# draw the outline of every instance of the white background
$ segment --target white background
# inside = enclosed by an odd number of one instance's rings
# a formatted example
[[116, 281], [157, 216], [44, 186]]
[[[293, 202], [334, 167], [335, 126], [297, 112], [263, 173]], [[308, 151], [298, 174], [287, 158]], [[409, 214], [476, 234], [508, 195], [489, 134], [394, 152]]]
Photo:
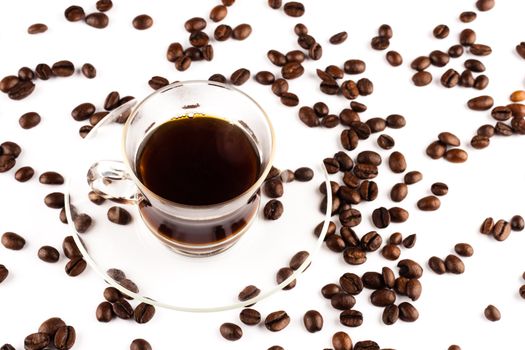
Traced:
[[[457, 16], [464, 10], [474, 10], [474, 1], [305, 1], [306, 13], [299, 21], [269, 8], [264, 1], [237, 0], [224, 22], [233, 26], [248, 21], [253, 27], [253, 34], [244, 42], [217, 43], [213, 63], [195, 63], [188, 72], [180, 73], [165, 58], [165, 50], [172, 41], [188, 42], [182, 23], [191, 16], [206, 16], [219, 1], [115, 1], [108, 29], [100, 30], [64, 20], [63, 10], [72, 3], [64, 0], [47, 1], [27, 0], [0, 3], [1, 76], [15, 73], [22, 66], [68, 59], [79, 65], [91, 61], [99, 70], [96, 80], [80, 77], [37, 82], [36, 92], [22, 102], [11, 101], [4, 95], [0, 96], [0, 140], [16, 140], [25, 149], [16, 166], [31, 165], [37, 170], [37, 176], [25, 185], [12, 180], [13, 171], [0, 175], [0, 231], [17, 231], [29, 242], [20, 253], [0, 248], [0, 260], [12, 273], [0, 287], [0, 343], [8, 342], [22, 349], [24, 337], [50, 316], [60, 316], [77, 329], [77, 349], [126, 349], [134, 337], [146, 337], [156, 349], [182, 348], [265, 349], [277, 343], [287, 349], [320, 349], [329, 347], [332, 333], [345, 329], [354, 340], [373, 339], [383, 347], [410, 350], [423, 348], [439, 350], [456, 343], [464, 349], [517, 348], [523, 345], [521, 326], [525, 320], [525, 303], [516, 292], [522, 283], [524, 233], [514, 233], [503, 244], [478, 234], [479, 225], [486, 216], [508, 219], [516, 213], [524, 214], [524, 137], [493, 138], [489, 149], [474, 151], [467, 144], [479, 125], [493, 122], [487, 112], [470, 112], [464, 104], [479, 91], [459, 88], [448, 90], [438, 85], [439, 77], [446, 69], [430, 69], [436, 76], [431, 86], [418, 89], [411, 84], [409, 61], [434, 49], [448, 50], [462, 29], [470, 26], [478, 33], [478, 41], [493, 46], [493, 54], [483, 59], [491, 82], [485, 92], [493, 96], [498, 104], [507, 104], [510, 92], [522, 88], [525, 63], [515, 52], [514, 46], [525, 39], [521, 17], [525, 10], [525, 1], [500, 1], [492, 12], [480, 13], [476, 21], [467, 25], [460, 23]], [[423, 171], [424, 181], [409, 188], [409, 196], [401, 205], [412, 213], [409, 222], [382, 231], [384, 237], [395, 231], [418, 234], [417, 248], [402, 251], [402, 258], [413, 258], [425, 266], [422, 297], [416, 303], [421, 318], [414, 324], [381, 325], [381, 310], [368, 304], [369, 290], [359, 295], [357, 307], [365, 316], [364, 326], [351, 330], [338, 324], [338, 314], [320, 294], [320, 286], [337, 280], [343, 272], [377, 271], [383, 266], [396, 266], [374, 252], [365, 266], [351, 267], [325, 248], [292, 292], [283, 292], [256, 306], [264, 314], [284, 308], [292, 318], [291, 326], [273, 335], [262, 327], [244, 327], [244, 338], [232, 344], [219, 337], [218, 326], [225, 321], [238, 322], [237, 311], [214, 314], [190, 314], [158, 309], [155, 318], [145, 326], [118, 320], [100, 325], [93, 316], [105, 284], [91, 270], [72, 280], [63, 273], [64, 258], [56, 265], [45, 264], [36, 257], [37, 248], [46, 243], [59, 247], [68, 229], [57, 220], [57, 213], [43, 206], [42, 197], [51, 190], [37, 183], [38, 174], [49, 169], [67, 173], [67, 158], [74, 157], [80, 124], [70, 118], [71, 108], [84, 101], [102, 102], [109, 90], [142, 97], [151, 91], [146, 82], [154, 75], [164, 75], [170, 80], [206, 78], [217, 71], [226, 75], [241, 67], [278, 72], [266, 59], [268, 49], [286, 51], [297, 48], [293, 26], [301, 20], [324, 48], [323, 60], [305, 62], [306, 74], [289, 85], [301, 98], [301, 105], [323, 100], [336, 112], [349, 104], [347, 100], [318, 93], [315, 69], [331, 64], [341, 65], [349, 58], [362, 58], [368, 63], [365, 75], [375, 83], [374, 95], [359, 99], [370, 107], [361, 119], [398, 113], [407, 117], [406, 129], [385, 131], [396, 139], [396, 149], [406, 154], [409, 168]], [[292, 168], [315, 163], [337, 151], [340, 128], [334, 130], [308, 129], [297, 120], [297, 108], [283, 107], [267, 88], [250, 81], [243, 88], [267, 109], [277, 129], [277, 167]], [[428, 159], [423, 149], [444, 130], [456, 133], [471, 156], [467, 163], [458, 165]], [[465, 241], [474, 245], [475, 256], [465, 259], [466, 274], [437, 276], [425, 267], [429, 256], [446, 257], [456, 243]], [[381, 23], [391, 23], [394, 33], [390, 48], [399, 51], [406, 61], [402, 67], [391, 68], [384, 59], [385, 52], [371, 51], [369, 43]], [[438, 212], [426, 214], [415, 209], [415, 201], [428, 193], [431, 183], [443, 180], [451, 187]], [[382, 165], [379, 179], [380, 197], [373, 205], [359, 206], [365, 215], [380, 204], [392, 207], [388, 197], [389, 188], [403, 178]], [[311, 335], [304, 330], [301, 317], [308, 309], [318, 309], [325, 317], [324, 331]], [[33, 130], [22, 130], [18, 125], [18, 116], [33, 109], [41, 114], [44, 121]], [[132, 28], [131, 19], [141, 13], [151, 14], [156, 24], [143, 33]], [[492, 324], [482, 317], [484, 307], [492, 302], [502, 311], [502, 321]], [[441, 22], [450, 26], [451, 34], [445, 41], [432, 38], [432, 29]], [[328, 44], [328, 37], [343, 29], [349, 32], [349, 39], [339, 47]], [[28, 25], [41, 21], [49, 26], [48, 32], [31, 37], [26, 32]], [[361, 142], [358, 150], [371, 149], [379, 151], [373, 135], [367, 142]], [[447, 65], [461, 71], [465, 56]], [[94, 9], [94, 1], [78, 1], [88, 12]], [[367, 218], [357, 231], [362, 234], [371, 229]]]

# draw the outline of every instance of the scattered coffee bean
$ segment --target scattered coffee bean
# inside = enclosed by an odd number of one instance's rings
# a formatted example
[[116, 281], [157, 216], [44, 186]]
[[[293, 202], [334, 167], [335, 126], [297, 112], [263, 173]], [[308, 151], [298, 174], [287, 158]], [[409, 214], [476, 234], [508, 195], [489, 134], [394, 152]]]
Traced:
[[443, 67], [447, 65], [450, 59], [449, 55], [446, 53], [439, 50], [433, 50], [429, 55], [432, 65], [439, 67]]
[[428, 72], [424, 71], [420, 71], [420, 72], [415, 73], [412, 78], [413, 84], [419, 87], [424, 86], [425, 86], [431, 83], [432, 79], [432, 75]]
[[445, 152], [444, 158], [448, 161], [452, 163], [462, 163], [468, 160], [468, 153], [461, 149], [457, 148], [455, 149], [451, 149]]
[[372, 214], [372, 220], [374, 224], [377, 228], [385, 228], [389, 226], [391, 220], [389, 211], [384, 207], [380, 207], [380, 208], [375, 209]]
[[74, 257], [66, 264], [65, 269], [66, 274], [70, 276], [71, 277], [75, 277], [81, 274], [85, 269], [87, 265], [85, 261], [81, 256], [76, 256], [78, 257]]
[[134, 319], [137, 323], [142, 324], [149, 322], [153, 317], [156, 311], [154, 306], [149, 304], [143, 303], [139, 303], [141, 304], [138, 304], [134, 311]]
[[81, 70], [82, 73], [86, 78], [91, 79], [95, 78], [97, 73], [96, 69], [93, 65], [89, 63], [86, 63], [82, 65]]
[[24, 247], [26, 243], [25, 239], [21, 236], [13, 232], [5, 232], [2, 236], [1, 241], [2, 245], [6, 248], [12, 250], [20, 250]]
[[431, 63], [431, 61], [429, 57], [427, 56], [419, 56], [411, 62], [411, 68], [418, 71], [423, 71], [429, 67], [430, 67]]
[[416, 278], [416, 279], [421, 277], [423, 273], [423, 270], [421, 266], [416, 262], [410, 259], [405, 259], [398, 262], [397, 266], [399, 269], [399, 275], [406, 278]]
[[321, 292], [324, 298], [329, 299], [330, 299], [335, 295], [341, 291], [340, 287], [337, 285], [333, 283], [332, 283], [325, 285], [321, 290]]
[[315, 310], [310, 310], [305, 313], [305, 314], [303, 318], [303, 322], [307, 331], [311, 333], [314, 333], [322, 330], [323, 326], [323, 318], [321, 314], [317, 311]]
[[52, 339], [55, 335], [58, 329], [62, 327], [66, 326], [66, 324], [61, 318], [57, 317], [52, 317], [43, 322], [40, 326], [38, 330], [39, 333], [44, 333], [48, 335]]
[[68, 350], [72, 348], [76, 340], [76, 333], [74, 327], [70, 326], [63, 326], [58, 328], [55, 334], [54, 339], [54, 343], [55, 347], [59, 350]]
[[399, 318], [399, 308], [394, 304], [385, 307], [383, 311], [382, 318], [383, 323], [386, 325], [393, 325]]
[[370, 297], [370, 300], [373, 306], [383, 307], [394, 304], [394, 303], [396, 299], [396, 295], [394, 291], [387, 289], [378, 289], [373, 292]]
[[113, 6], [112, 0], [98, 0], [96, 3], [96, 7], [98, 11], [105, 12], [109, 11]]
[[25, 182], [29, 180], [33, 177], [34, 173], [34, 169], [32, 167], [26, 166], [27, 167], [22, 167], [18, 169], [15, 173], [15, 179], [20, 182]]
[[516, 46], [516, 50], [520, 57], [521, 56], [524, 60], [525, 58], [525, 42], [522, 42]]
[[27, 97], [32, 94], [35, 88], [35, 84], [30, 81], [18, 81], [13, 87], [9, 89], [8, 93], [8, 97], [13, 100], [21, 100]]
[[122, 293], [117, 289], [113, 287], [106, 287], [103, 293], [104, 298], [109, 302], [113, 303], [117, 301], [123, 297]]
[[466, 12], [462, 12], [459, 17], [460, 21], [464, 23], [469, 23], [473, 21], [477, 18], [477, 14], [475, 12], [471, 11], [464, 11]]
[[414, 247], [416, 242], [417, 236], [416, 234], [412, 234], [403, 239], [402, 243], [405, 248], [409, 249]]
[[74, 225], [76, 230], [80, 233], [84, 233], [88, 230], [92, 223], [92, 219], [89, 215], [85, 214], [78, 214], [74, 216]]
[[46, 32], [48, 30], [48, 26], [44, 24], [40, 23], [37, 23], [30, 25], [27, 30], [28, 34], [38, 34]]
[[383, 149], [388, 150], [394, 147], [395, 145], [395, 141], [391, 136], [384, 134], [383, 134], [379, 136], [377, 140], [378, 146], [382, 148]]
[[524, 218], [520, 215], [516, 215], [512, 217], [510, 222], [511, 228], [514, 231], [523, 231], [525, 227], [525, 222]]
[[440, 208], [441, 203], [438, 197], [432, 196], [428, 196], [419, 200], [417, 203], [418, 208], [423, 211], [434, 211]]
[[305, 12], [305, 8], [303, 4], [299, 2], [292, 1], [284, 4], [284, 11], [288, 16], [293, 17], [301, 17]]
[[19, 119], [19, 125], [24, 129], [30, 129], [36, 126], [40, 123], [41, 119], [40, 115], [38, 113], [34, 112], [30, 112], [23, 114]]
[[445, 183], [439, 182], [437, 182], [431, 185], [431, 191], [434, 195], [439, 196], [443, 196], [447, 194], [448, 192], [448, 187]]
[[403, 238], [401, 233], [399, 232], [395, 232], [391, 234], [388, 241], [390, 244], [399, 245], [402, 243]]
[[74, 5], [69, 7], [65, 10], [64, 15], [68, 21], [75, 22], [84, 19], [85, 15], [83, 8], [79, 6]]
[[45, 262], [52, 263], [57, 262], [59, 259], [60, 255], [57, 249], [53, 247], [49, 246], [42, 246], [38, 251], [38, 256], [41, 260]]
[[132, 306], [124, 299], [120, 299], [113, 303], [112, 307], [114, 314], [118, 317], [122, 319], [130, 319], [134, 316], [134, 312]]
[[[282, 283], [291, 276], [293, 275], [294, 271], [294, 270], [288, 267], [284, 267], [280, 269], [279, 269], [276, 275], [276, 281], [279, 285]], [[293, 289], [296, 285], [296, 280], [294, 279], [282, 288], [284, 289], [282, 290], [288, 290]]]
[[401, 173], [405, 171], [407, 166], [405, 158], [403, 154], [399, 152], [395, 151], [389, 156], [389, 166], [391, 170], [395, 173]]
[[485, 308], [484, 313], [484, 315], [486, 319], [493, 322], [498, 321], [501, 319], [501, 314], [497, 307], [496, 307], [493, 305], [489, 305]]
[[407, 302], [403, 302], [398, 305], [399, 311], [399, 318], [403, 321], [408, 322], [412, 322], [416, 321], [419, 317], [419, 313], [415, 307], [411, 304]]
[[265, 321], [265, 325], [267, 329], [273, 332], [281, 331], [282, 330], [287, 327], [290, 322], [290, 318], [286, 312], [284, 311], [276, 311], [271, 313], [266, 317]]
[[463, 261], [458, 257], [455, 255], [451, 254], [446, 257], [444, 261], [445, 263], [446, 271], [455, 274], [461, 274], [464, 272], [465, 268]]
[[342, 43], [347, 40], [348, 35], [346, 31], [344, 31], [333, 35], [333, 36], [330, 37], [329, 42], [332, 44], [337, 45]]
[[352, 350], [353, 346], [353, 345], [352, 341], [350, 337], [347, 333], [340, 331], [335, 333], [332, 337], [332, 343], [334, 350]]
[[74, 74], [75, 70], [73, 63], [67, 60], [63, 60], [57, 62], [52, 65], [51, 69], [54, 75], [58, 77], [68, 77]]
[[132, 221], [132, 217], [130, 213], [125, 209], [120, 207], [114, 206], [110, 208], [109, 207], [107, 214], [107, 216], [108, 220], [116, 224], [122, 225], [126, 225], [130, 223]]
[[35, 333], [28, 335], [24, 340], [24, 349], [29, 350], [39, 350], [43, 349], [47, 347], [51, 344], [51, 340], [49, 335], [45, 333]]
[[455, 252], [459, 255], [465, 257], [470, 257], [474, 254], [474, 250], [472, 246], [466, 243], [459, 243], [454, 246], [454, 248]]
[[241, 321], [242, 322], [247, 325], [256, 325], [260, 323], [261, 319], [261, 314], [256, 310], [249, 308], [244, 308], [240, 313], [239, 317]]
[[434, 37], [438, 39], [442, 39], [446, 38], [449, 34], [450, 30], [448, 26], [443, 24], [436, 26], [433, 31], [433, 33]]
[[114, 268], [111, 268], [106, 271], [106, 272], [108, 276], [118, 282], [122, 281], [122, 280], [126, 279], [126, 275], [125, 274], [122, 270]]
[[494, 226], [491, 232], [496, 240], [501, 241], [502, 241], [506, 240], [509, 236], [511, 232], [511, 227], [510, 223], [504, 220], [498, 220], [494, 225]]
[[428, 265], [433, 272], [440, 275], [445, 273], [446, 271], [446, 267], [445, 263], [441, 258], [434, 256], [429, 259], [428, 264]]
[[260, 294], [260, 289], [253, 285], [248, 285], [239, 293], [238, 298], [239, 301], [246, 301], [254, 298]]
[[395, 202], [400, 202], [404, 200], [408, 194], [408, 186], [404, 183], [396, 183], [392, 188], [390, 194], [390, 198]]
[[138, 338], [140, 339], [134, 339], [130, 345], [130, 350], [152, 350], [152, 347], [148, 341]]
[[106, 323], [112, 320], [114, 316], [111, 303], [106, 301], [104, 301], [97, 306], [96, 313], [96, 318], [99, 322], [103, 322]]
[[282, 0], [268, 0], [268, 4], [270, 8], [274, 9], [278, 9], [281, 8], [282, 4]]
[[188, 56], [185, 53], [183, 56], [179, 57], [175, 60], [175, 68], [179, 71], [184, 71], [188, 69], [191, 65], [192, 59]]
[[383, 248], [381, 252], [382, 256], [386, 259], [391, 260], [393, 261], [398, 259], [401, 253], [401, 252], [400, 248], [396, 245], [392, 244], [388, 244], [383, 247]]
[[55, 185], [60, 185], [64, 183], [64, 179], [62, 175], [56, 172], [50, 171], [41, 174], [39, 178], [39, 182], [42, 184]]
[[362, 325], [363, 321], [363, 316], [361, 312], [357, 310], [345, 310], [341, 312], [340, 317], [340, 323], [345, 326], [350, 327], [358, 327]]
[[95, 107], [93, 104], [89, 103], [82, 103], [76, 107], [72, 110], [71, 115], [75, 121], [83, 121], [87, 119], [89, 119], [89, 117], [95, 113]]
[[371, 47], [375, 50], [384, 50], [388, 48], [390, 44], [389, 40], [387, 37], [381, 36], [375, 36], [377, 37], [373, 37], [371, 41]]
[[464, 50], [463, 46], [462, 46], [458, 44], [451, 46], [448, 51], [448, 55], [452, 58], [458, 58], [462, 56], [464, 52]]
[[84, 18], [85, 22], [90, 26], [98, 29], [102, 29], [107, 27], [109, 23], [109, 19], [107, 15], [103, 13], [99, 12], [95, 12], [88, 15]]
[[489, 46], [482, 44], [472, 44], [470, 47], [470, 53], [477, 56], [486, 56], [491, 54], [492, 52], [491, 46], [490, 48]]
[[366, 262], [367, 259], [365, 251], [355, 246], [349, 246], [343, 253], [343, 257], [346, 263], [350, 264], [351, 265], [360, 265]]
[[82, 255], [75, 242], [72, 236], [68, 236], [64, 238], [62, 246], [62, 251], [63, 249], [64, 254], [67, 258], [72, 259], [76, 257], [81, 257]]
[[456, 71], [453, 69], [448, 69], [442, 76], [440, 81], [443, 86], [449, 88], [455, 87], [459, 82], [460, 78], [460, 74]]

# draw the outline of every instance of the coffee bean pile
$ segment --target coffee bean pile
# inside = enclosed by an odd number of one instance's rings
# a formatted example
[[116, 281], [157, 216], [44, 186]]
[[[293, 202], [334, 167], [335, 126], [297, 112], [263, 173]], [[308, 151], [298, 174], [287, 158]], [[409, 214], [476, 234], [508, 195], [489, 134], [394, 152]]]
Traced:
[[503, 241], [507, 239], [510, 235], [512, 231], [518, 232], [523, 230], [525, 226], [525, 221], [521, 215], [516, 215], [511, 218], [510, 222], [503, 219], [498, 220], [495, 222], [493, 218], [489, 217], [484, 220], [480, 227], [480, 233], [491, 236], [498, 241]]
[[[74, 327], [66, 324], [61, 318], [56, 317], [52, 317], [41, 324], [36, 333], [33, 333], [25, 337], [24, 342], [24, 348], [27, 350], [51, 349], [66, 350], [73, 348], [76, 340], [76, 332]], [[11, 350], [15, 349], [11, 344], [5, 344], [0, 348], [3, 350]]]

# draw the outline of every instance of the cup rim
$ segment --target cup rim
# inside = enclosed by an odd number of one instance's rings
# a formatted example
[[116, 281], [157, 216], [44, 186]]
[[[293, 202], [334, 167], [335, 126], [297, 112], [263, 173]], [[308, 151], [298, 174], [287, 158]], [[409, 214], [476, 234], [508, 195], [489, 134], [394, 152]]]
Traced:
[[[272, 122], [266, 112], [256, 100], [246, 93], [230, 84], [225, 84], [220, 82], [205, 80], [186, 80], [184, 81], [175, 81], [155, 91], [147, 96], [131, 108], [131, 112], [123, 128], [122, 134], [121, 149], [123, 153], [123, 161], [128, 170], [128, 174], [141, 191], [147, 190], [148, 196], [167, 204], [181, 208], [190, 209], [210, 209], [225, 206], [250, 193], [254, 193], [261, 187], [272, 167], [275, 154], [275, 134]], [[231, 91], [238, 93], [244, 97], [249, 99], [258, 109], [262, 114], [269, 128], [271, 139], [271, 149], [267, 164], [255, 183], [246, 190], [240, 194], [223, 202], [205, 205], [188, 205], [174, 202], [159, 195], [148, 189], [136, 175], [134, 170], [126, 154], [126, 136], [131, 124], [136, 117], [137, 113], [144, 104], [157, 95], [176, 87], [180, 87], [186, 85], [203, 85], [205, 84], [225, 88]]]

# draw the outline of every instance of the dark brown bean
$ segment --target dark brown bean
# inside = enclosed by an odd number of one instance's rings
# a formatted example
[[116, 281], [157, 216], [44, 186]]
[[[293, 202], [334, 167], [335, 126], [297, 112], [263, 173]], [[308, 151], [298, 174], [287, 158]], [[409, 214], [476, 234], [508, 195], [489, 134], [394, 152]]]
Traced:
[[395, 202], [400, 202], [404, 200], [408, 194], [408, 186], [404, 183], [396, 183], [392, 188], [390, 194], [390, 198]]
[[452, 46], [451, 46], [448, 51], [447, 50], [449, 56], [452, 58], [458, 58], [462, 56], [464, 52], [464, 47], [458, 44], [457, 44]]
[[288, 16], [293, 17], [301, 17], [305, 12], [305, 8], [303, 4], [299, 2], [293, 1], [291, 1], [284, 4], [284, 11]]
[[436, 26], [433, 31], [433, 33], [434, 37], [438, 39], [442, 39], [446, 38], [449, 34], [450, 30], [448, 26], [443, 24]]
[[84, 19], [86, 23], [90, 26], [98, 29], [102, 29], [107, 27], [109, 23], [109, 19], [107, 15], [103, 13], [99, 12], [95, 12], [88, 15]]
[[429, 259], [428, 264], [428, 265], [433, 272], [440, 275], [445, 273], [446, 271], [446, 266], [444, 261], [440, 258], [434, 256]]
[[315, 310], [308, 310], [303, 317], [303, 322], [307, 331], [311, 333], [314, 333], [322, 330], [323, 326], [323, 318], [321, 314], [317, 311]]
[[16, 85], [9, 89], [8, 93], [8, 97], [13, 100], [21, 100], [27, 97], [32, 94], [35, 88], [35, 84], [33, 82], [29, 81], [25, 81], [21, 80], [22, 81], [18, 81]]
[[371, 47], [376, 50], [384, 50], [388, 48], [390, 44], [389, 40], [387, 37], [383, 36], [375, 36], [377, 37], [373, 37], [371, 41]]
[[353, 346], [353, 345], [352, 341], [350, 337], [347, 333], [340, 331], [333, 334], [332, 339], [332, 343], [334, 350], [352, 350]]
[[137, 323], [142, 324], [149, 322], [153, 317], [155, 314], [155, 307], [152, 305], [144, 303], [139, 303], [141, 304], [138, 304], [134, 311], [134, 319]]
[[490, 46], [482, 44], [472, 44], [470, 47], [470, 53], [477, 56], [486, 56], [491, 54], [492, 52], [492, 50]]
[[424, 71], [420, 71], [420, 72], [415, 73], [412, 78], [413, 84], [419, 87], [424, 86], [425, 86], [431, 83], [432, 81], [432, 75], [428, 72]]
[[53, 247], [49, 246], [43, 246], [39, 249], [37, 254], [40, 259], [45, 262], [52, 263], [57, 262], [59, 259], [60, 255], [57, 249]]
[[454, 163], [462, 163], [468, 160], [468, 153], [461, 149], [457, 148], [455, 149], [451, 149], [445, 152], [444, 158], [448, 161]]
[[470, 257], [474, 254], [474, 250], [472, 246], [466, 243], [459, 243], [454, 246], [454, 248], [455, 252], [459, 255], [465, 257]]
[[340, 323], [348, 327], [358, 327], [362, 325], [363, 321], [363, 316], [361, 312], [357, 310], [344, 310], [340, 315]]
[[498, 321], [501, 319], [501, 314], [497, 307], [496, 307], [493, 305], [489, 305], [485, 308], [484, 313], [484, 317], [485, 315], [486, 319], [493, 322]]
[[47, 25], [40, 23], [36, 23], [31, 25], [30, 25], [27, 30], [28, 34], [38, 34], [46, 32], [48, 29]]
[[74, 22], [77, 21], [84, 19], [85, 15], [83, 8], [79, 6], [74, 5], [69, 7], [65, 9], [64, 15], [68, 21]]
[[80, 275], [85, 269], [87, 265], [85, 261], [81, 256], [78, 256], [73, 258], [66, 264], [65, 269], [66, 274], [70, 276], [70, 277], [74, 277]]
[[290, 318], [288, 315], [285, 311], [277, 311], [269, 314], [265, 319], [265, 325], [267, 329], [273, 332], [281, 331], [282, 330], [287, 327], [290, 322]]
[[26, 243], [25, 239], [21, 236], [13, 232], [6, 232], [2, 235], [1, 240], [1, 242], [4, 247], [11, 250], [16, 250], [16, 251], [20, 250], [24, 247]]
[[428, 196], [419, 200], [417, 203], [418, 208], [423, 211], [434, 211], [440, 208], [441, 203], [438, 197], [432, 196]]
[[278, 9], [281, 8], [282, 4], [282, 0], [268, 0], [268, 4], [270, 8], [274, 9]]
[[252, 32], [252, 27], [248, 24], [244, 23], [236, 26], [232, 31], [232, 38], [236, 40], [240, 40], [240, 41], [244, 40], [250, 36]]
[[346, 31], [342, 31], [330, 37], [329, 42], [332, 44], [337, 45], [342, 43], [347, 40], [348, 35]]

